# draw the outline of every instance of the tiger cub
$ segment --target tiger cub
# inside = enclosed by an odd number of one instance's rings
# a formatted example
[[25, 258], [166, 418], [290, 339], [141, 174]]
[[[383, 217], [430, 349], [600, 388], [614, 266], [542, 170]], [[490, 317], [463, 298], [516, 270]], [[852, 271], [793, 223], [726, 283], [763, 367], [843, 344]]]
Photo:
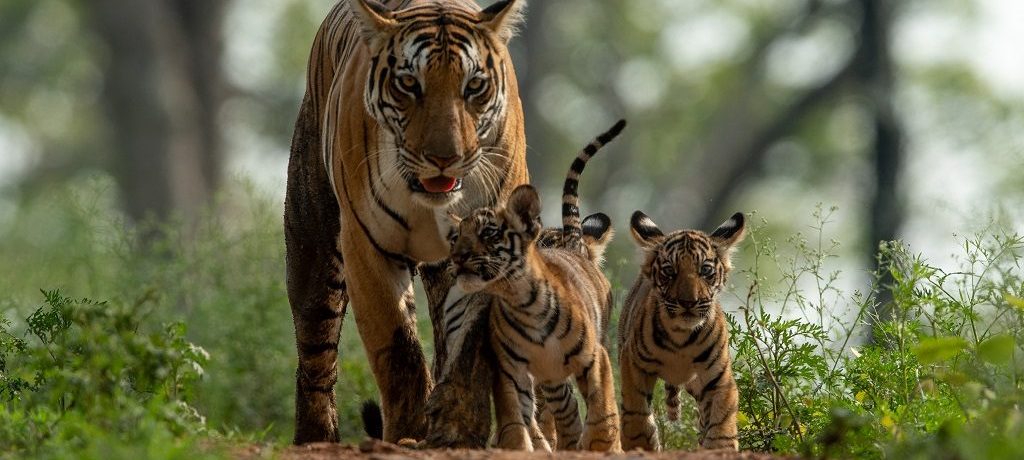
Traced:
[[723, 288], [731, 268], [730, 255], [746, 233], [743, 213], [736, 213], [709, 235], [701, 231], [681, 230], [665, 235], [649, 217], [637, 210], [631, 218], [631, 233], [645, 254], [645, 261], [624, 305], [619, 325], [622, 408], [622, 446], [627, 450], [639, 447], [649, 450], [660, 450], [661, 446], [650, 405], [657, 378], [664, 380], [669, 419], [677, 420], [679, 411], [679, 387], [683, 386], [695, 399], [699, 408], [700, 442], [702, 448], [738, 448], [737, 427], [738, 393], [731, 369], [728, 326], [717, 297]]
[[[558, 427], [559, 447], [620, 452], [619, 424], [610, 359], [604, 344], [611, 306], [610, 284], [601, 272], [599, 262], [613, 233], [608, 217], [602, 214], [589, 216], [580, 224], [577, 193], [578, 177], [588, 159], [621, 131], [625, 122], [620, 122], [582, 150], [570, 169], [563, 195], [563, 227], [559, 236], [554, 229], [543, 230], [540, 220], [541, 202], [534, 187], [523, 185], [514, 190], [504, 206], [478, 209], [459, 222], [451, 256], [458, 286], [466, 292], [484, 292], [495, 298], [490, 311], [491, 339], [499, 364], [494, 396], [498, 425], [495, 444], [503, 449], [550, 450], [535, 417], [534, 383], [542, 388]], [[577, 444], [572, 431], [579, 432], [578, 409], [566, 380], [573, 377], [587, 405], [587, 421]], [[538, 245], [542, 230], [546, 241]]]

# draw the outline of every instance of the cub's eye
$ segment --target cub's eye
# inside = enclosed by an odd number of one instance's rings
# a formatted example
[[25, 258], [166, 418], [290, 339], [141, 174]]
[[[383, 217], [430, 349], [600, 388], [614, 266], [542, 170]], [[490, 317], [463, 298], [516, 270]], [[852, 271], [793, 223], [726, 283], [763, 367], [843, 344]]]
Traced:
[[674, 279], [677, 275], [676, 271], [674, 267], [669, 266], [660, 270], [659, 276], [664, 282], [668, 282]]
[[496, 229], [488, 227], [483, 229], [480, 233], [481, 238], [487, 241], [491, 241], [497, 238], [498, 232]]
[[709, 261], [705, 261], [702, 265], [700, 269], [700, 275], [706, 278], [710, 278], [715, 274], [715, 270], [714, 265]]
[[397, 77], [397, 82], [400, 88], [410, 93], [417, 94], [419, 91], [419, 84], [417, 79], [412, 75], [408, 74], [404, 74]]
[[465, 87], [465, 92], [467, 97], [478, 93], [482, 91], [485, 87], [487, 82], [484, 78], [480, 77], [472, 77], [467, 83]]

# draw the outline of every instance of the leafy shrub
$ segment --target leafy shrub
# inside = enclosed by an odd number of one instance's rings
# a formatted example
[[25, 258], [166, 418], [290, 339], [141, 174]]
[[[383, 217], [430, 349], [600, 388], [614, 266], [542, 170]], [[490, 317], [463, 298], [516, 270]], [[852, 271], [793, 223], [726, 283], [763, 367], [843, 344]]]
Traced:
[[43, 304], [26, 318], [24, 338], [19, 337], [9, 320], [0, 321], [0, 411], [0, 453], [24, 455], [61, 457], [72, 453], [76, 456], [119, 454], [130, 456], [157, 440], [163, 441], [160, 451], [169, 454], [175, 452], [173, 440], [187, 434], [202, 433], [206, 422], [191, 405], [196, 383], [203, 374], [203, 366], [208, 357], [205, 351], [185, 340], [185, 326], [181, 323], [170, 323], [161, 328], [153, 328], [149, 320], [151, 303], [146, 299], [125, 305], [66, 297], [57, 291], [45, 291]]
[[846, 294], [836, 286], [841, 273], [825, 269], [839, 244], [826, 241], [823, 234], [832, 210], [817, 210], [818, 225], [811, 241], [797, 234], [782, 248], [756, 228], [751, 239], [752, 263], [736, 277], [749, 283], [740, 308], [730, 319], [733, 331], [734, 367], [740, 390], [741, 445], [747, 448], [829, 457], [960, 458], [1017, 458], [1023, 453], [1020, 373], [1023, 367], [1019, 347], [1024, 329], [1024, 301], [1020, 300], [1024, 279], [1020, 271], [1024, 237], [990, 228], [983, 235], [964, 240], [959, 269], [948, 271], [932, 265], [899, 243], [884, 243], [879, 250], [879, 269], [869, 293]]

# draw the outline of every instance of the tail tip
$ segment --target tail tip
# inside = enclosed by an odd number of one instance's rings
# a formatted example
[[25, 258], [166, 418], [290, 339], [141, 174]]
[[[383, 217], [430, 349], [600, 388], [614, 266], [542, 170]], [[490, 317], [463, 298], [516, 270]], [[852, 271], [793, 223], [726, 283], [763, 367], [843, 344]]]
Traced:
[[625, 119], [619, 119], [611, 128], [609, 131], [614, 135], [616, 135], [622, 131], [625, 127], [627, 123]]
[[376, 439], [383, 439], [383, 422], [381, 410], [378, 404], [372, 400], [365, 400], [361, 407], [361, 416], [365, 432], [370, 437]]

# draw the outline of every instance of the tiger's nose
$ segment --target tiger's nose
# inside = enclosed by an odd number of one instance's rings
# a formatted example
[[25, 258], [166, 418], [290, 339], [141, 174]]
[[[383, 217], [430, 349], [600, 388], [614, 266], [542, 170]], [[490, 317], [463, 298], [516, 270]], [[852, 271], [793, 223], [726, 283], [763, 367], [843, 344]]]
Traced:
[[457, 162], [460, 158], [460, 156], [455, 154], [446, 154], [440, 155], [430, 154], [426, 154], [425, 157], [427, 161], [436, 166], [440, 169], [443, 170]]

